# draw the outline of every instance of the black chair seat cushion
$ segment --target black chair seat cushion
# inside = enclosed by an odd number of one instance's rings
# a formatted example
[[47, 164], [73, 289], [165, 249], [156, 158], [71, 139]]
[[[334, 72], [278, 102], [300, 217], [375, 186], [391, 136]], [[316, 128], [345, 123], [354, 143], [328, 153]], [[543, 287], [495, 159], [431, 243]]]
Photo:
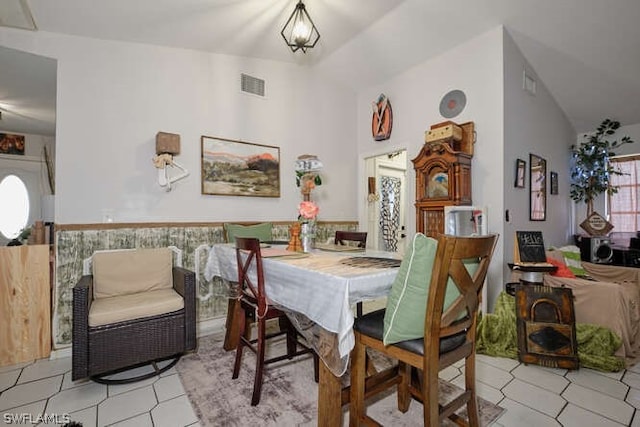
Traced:
[[[385, 309], [380, 309], [355, 319], [354, 325], [354, 329], [362, 334], [366, 335], [378, 340], [382, 341], [383, 336]], [[465, 331], [461, 333], [441, 339], [439, 349], [440, 354], [449, 352], [461, 346], [466, 340], [466, 336]], [[397, 347], [417, 354], [424, 355], [424, 339], [415, 339], [398, 342], [392, 345]]]

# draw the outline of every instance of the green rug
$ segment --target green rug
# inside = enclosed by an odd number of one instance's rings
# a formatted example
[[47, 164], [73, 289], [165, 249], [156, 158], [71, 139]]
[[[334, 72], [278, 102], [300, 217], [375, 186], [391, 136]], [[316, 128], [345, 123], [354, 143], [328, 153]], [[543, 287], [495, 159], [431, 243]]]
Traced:
[[[479, 320], [477, 328], [476, 352], [480, 354], [518, 359], [516, 321], [515, 298], [503, 291], [499, 296], [493, 313], [484, 314]], [[622, 343], [620, 337], [609, 329], [597, 325], [576, 323], [576, 337], [578, 344], [578, 354], [581, 367], [610, 372], [617, 372], [625, 368], [625, 360], [614, 355], [615, 351], [619, 348]]]

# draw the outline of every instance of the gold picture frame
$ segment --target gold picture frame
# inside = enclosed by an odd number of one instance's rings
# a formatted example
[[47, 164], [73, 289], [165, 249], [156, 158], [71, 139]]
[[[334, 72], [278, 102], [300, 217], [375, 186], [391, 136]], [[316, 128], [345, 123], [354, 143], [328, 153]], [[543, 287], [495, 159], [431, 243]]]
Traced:
[[201, 193], [207, 195], [241, 196], [260, 197], [280, 197], [280, 151], [279, 147], [209, 136], [201, 136]]
[[530, 191], [530, 221], [546, 221], [547, 178], [546, 161], [544, 158], [531, 153], [529, 157], [530, 165], [529, 173]]
[[526, 165], [526, 161], [521, 159], [517, 159], [516, 162], [514, 188], [525, 188]]

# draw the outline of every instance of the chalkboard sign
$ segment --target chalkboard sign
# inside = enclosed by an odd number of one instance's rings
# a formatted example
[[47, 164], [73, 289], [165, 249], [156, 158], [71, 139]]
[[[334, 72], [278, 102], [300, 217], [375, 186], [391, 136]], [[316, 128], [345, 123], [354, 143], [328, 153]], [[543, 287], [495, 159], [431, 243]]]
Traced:
[[541, 231], [516, 231], [516, 235], [514, 253], [514, 263], [546, 263], [546, 256], [543, 238]]

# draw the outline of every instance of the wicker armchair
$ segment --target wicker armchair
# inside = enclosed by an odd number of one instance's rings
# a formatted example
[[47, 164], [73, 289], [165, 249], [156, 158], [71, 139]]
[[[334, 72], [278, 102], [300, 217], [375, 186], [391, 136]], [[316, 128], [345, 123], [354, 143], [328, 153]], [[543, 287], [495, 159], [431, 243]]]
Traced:
[[[167, 248], [155, 249], [137, 249], [129, 251], [105, 251], [93, 253], [93, 274], [84, 274], [73, 290], [72, 381], [89, 377], [98, 382], [109, 383], [120, 383], [136, 381], [156, 375], [174, 365], [184, 352], [195, 350], [196, 344], [195, 273], [173, 265], [171, 249]], [[110, 380], [102, 377], [120, 371], [149, 363], [153, 364], [154, 371], [137, 377], [123, 380]], [[173, 362], [159, 369], [156, 362], [173, 358]]]

